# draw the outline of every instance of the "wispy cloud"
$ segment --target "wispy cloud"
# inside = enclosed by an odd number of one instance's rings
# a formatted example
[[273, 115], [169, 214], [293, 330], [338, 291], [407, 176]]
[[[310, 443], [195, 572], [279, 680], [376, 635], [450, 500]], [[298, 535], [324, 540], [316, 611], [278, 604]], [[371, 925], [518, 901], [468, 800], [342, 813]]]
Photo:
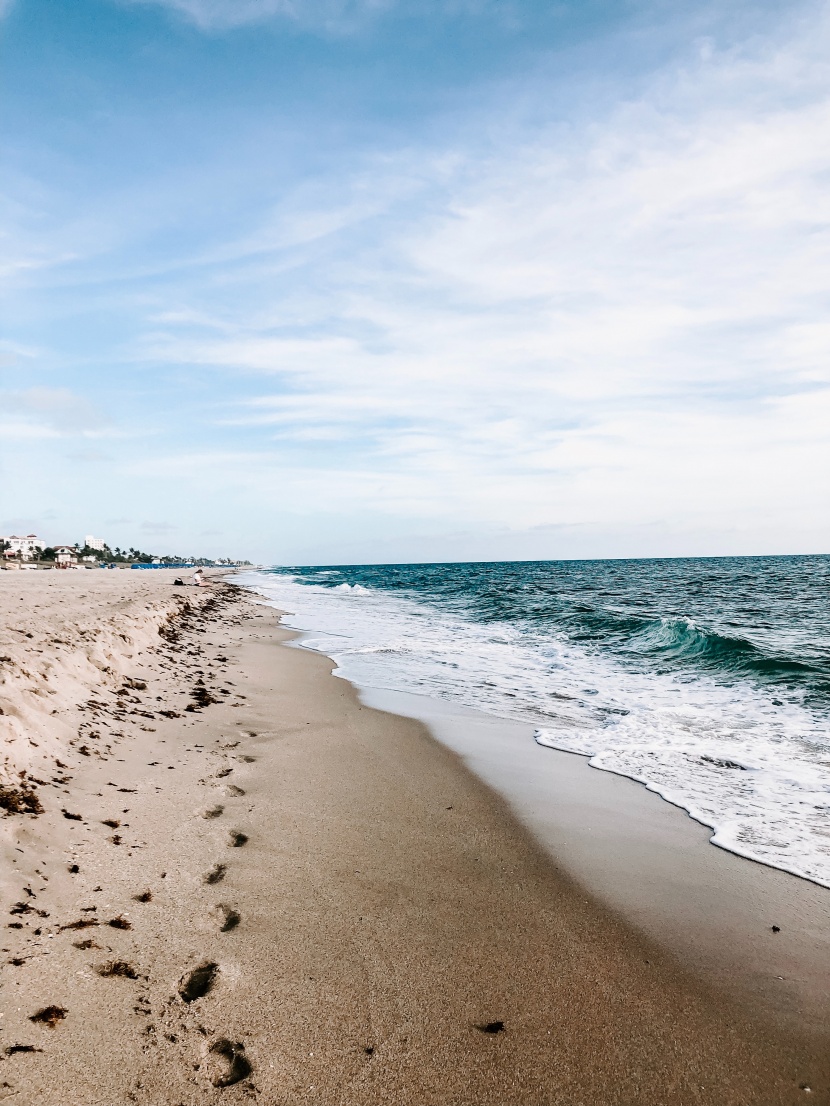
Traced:
[[58, 433], [49, 427], [22, 421], [8, 421], [0, 419], [0, 439], [12, 441], [21, 441], [55, 438], [59, 437]]
[[74, 450], [67, 454], [67, 459], [74, 461], [91, 464], [100, 464], [104, 462], [111, 462], [113, 459], [113, 455], [98, 449], [81, 449], [79, 450]]
[[391, 6], [395, 0], [118, 0], [122, 3], [161, 5], [203, 30], [209, 31], [220, 30], [263, 22], [276, 18], [281, 18], [297, 25], [314, 27], [341, 33], [350, 29]]
[[0, 393], [0, 412], [23, 416], [23, 421], [16, 425], [29, 430], [27, 436], [49, 436], [92, 433], [106, 427], [109, 421], [91, 402], [65, 388], [33, 387], [27, 389]]
[[165, 535], [170, 534], [176, 531], [177, 527], [174, 525], [164, 521], [143, 521], [140, 528], [143, 532], [153, 535]]
[[[719, 55], [707, 47], [673, 73], [659, 73], [645, 92], [579, 132], [557, 124], [463, 156], [425, 150], [419, 160], [422, 184], [418, 207], [396, 214], [394, 197], [388, 201], [389, 219], [365, 224], [358, 248], [337, 223], [310, 271], [295, 267], [298, 290], [254, 310], [237, 302], [233, 328], [221, 334], [156, 333], [152, 352], [164, 360], [273, 377], [278, 390], [242, 402], [220, 422], [273, 434], [282, 447], [339, 441], [348, 444], [349, 474], [339, 494], [359, 497], [379, 462], [398, 496], [417, 483], [419, 501], [523, 525], [617, 511], [668, 510], [680, 482], [686, 500], [715, 457], [730, 496], [751, 500], [735, 451], [790, 472], [799, 464], [791, 433], [801, 419], [805, 449], [826, 449], [826, 431], [807, 414], [826, 403], [816, 390], [829, 385], [830, 328], [815, 307], [829, 290], [830, 212], [825, 192], [830, 156], [822, 137], [830, 124], [830, 68], [826, 61], [827, 25], [824, 20], [784, 44], [756, 41], [751, 49]], [[379, 180], [406, 178], [387, 152]], [[367, 481], [355, 480], [364, 463]]]

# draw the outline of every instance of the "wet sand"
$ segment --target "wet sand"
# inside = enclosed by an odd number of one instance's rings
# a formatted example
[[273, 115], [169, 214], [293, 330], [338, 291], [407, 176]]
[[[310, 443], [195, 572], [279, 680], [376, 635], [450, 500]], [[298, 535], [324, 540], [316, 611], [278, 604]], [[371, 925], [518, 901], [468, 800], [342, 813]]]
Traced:
[[[7, 629], [20, 607], [34, 613], [1, 670], [0, 723], [44, 813], [10, 814], [0, 822], [4, 964], [0, 1000], [0, 1099], [40, 1106], [262, 1102], [271, 1103], [713, 1104], [825, 1102], [830, 1081], [828, 1051], [813, 1036], [775, 1024], [721, 990], [714, 991], [589, 894], [542, 849], [504, 803], [416, 721], [366, 707], [323, 657], [281, 646], [289, 637], [274, 612], [216, 581], [214, 602], [188, 588], [197, 609], [174, 613], [181, 599], [167, 574], [119, 574], [120, 596], [104, 597], [114, 574], [20, 574], [0, 574], [0, 606]], [[92, 639], [72, 640], [72, 624], [93, 609], [107, 642], [100, 668]], [[60, 674], [41, 673], [60, 616], [65, 654]], [[34, 749], [24, 746], [23, 708], [37, 724]]]
[[460, 755], [470, 769], [507, 799], [512, 811], [542, 845], [552, 859], [602, 903], [678, 959], [708, 984], [738, 997], [767, 1020], [806, 1036], [815, 1035], [817, 1052], [823, 1048], [830, 1019], [830, 890], [709, 844], [711, 831], [637, 782], [592, 768], [587, 757], [537, 745], [530, 725], [496, 717], [423, 696], [366, 688], [359, 693], [364, 704], [423, 720], [437, 738]]

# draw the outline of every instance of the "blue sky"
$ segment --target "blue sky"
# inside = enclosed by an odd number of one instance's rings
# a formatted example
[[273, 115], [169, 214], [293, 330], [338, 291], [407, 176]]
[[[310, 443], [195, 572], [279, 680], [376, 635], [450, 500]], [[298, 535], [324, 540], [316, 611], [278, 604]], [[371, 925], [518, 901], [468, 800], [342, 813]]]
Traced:
[[830, 51], [830, 10], [826, 5], [408, 0], [8, 0], [0, 3], [2, 67], [2, 343], [0, 347], [0, 531], [35, 530], [58, 542], [95, 532], [118, 544], [290, 563], [828, 551], [830, 547], [830, 321]]

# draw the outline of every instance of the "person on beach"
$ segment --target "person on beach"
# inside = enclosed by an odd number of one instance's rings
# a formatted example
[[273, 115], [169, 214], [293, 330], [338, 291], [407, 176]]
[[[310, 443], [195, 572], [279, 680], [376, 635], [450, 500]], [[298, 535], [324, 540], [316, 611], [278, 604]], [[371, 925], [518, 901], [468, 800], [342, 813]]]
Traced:
[[194, 585], [200, 587], [205, 586], [206, 581], [204, 579], [203, 572], [201, 568], [197, 568], [193, 575]]

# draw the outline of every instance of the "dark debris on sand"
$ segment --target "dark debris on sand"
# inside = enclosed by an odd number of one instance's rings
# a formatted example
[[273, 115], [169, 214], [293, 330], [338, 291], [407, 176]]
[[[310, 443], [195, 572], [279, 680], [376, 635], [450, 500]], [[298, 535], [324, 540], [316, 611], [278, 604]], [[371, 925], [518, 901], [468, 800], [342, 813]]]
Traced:
[[6, 784], [0, 784], [0, 809], [7, 814], [31, 814], [35, 815], [43, 813], [43, 808], [35, 791], [26, 778], [25, 773], [20, 773], [20, 783], [16, 785]]
[[50, 1005], [29, 1016], [29, 1020], [34, 1023], [46, 1025], [49, 1029], [54, 1029], [59, 1022], [63, 1020], [68, 1012], [65, 1008], [54, 1005]]
[[59, 931], [70, 930], [77, 930], [97, 926], [100, 924], [98, 918], [83, 918], [71, 923], [59, 927]]
[[97, 974], [105, 978], [114, 977], [122, 977], [134, 980], [139, 978], [136, 969], [126, 961], [116, 960], [106, 962], [95, 967]]

